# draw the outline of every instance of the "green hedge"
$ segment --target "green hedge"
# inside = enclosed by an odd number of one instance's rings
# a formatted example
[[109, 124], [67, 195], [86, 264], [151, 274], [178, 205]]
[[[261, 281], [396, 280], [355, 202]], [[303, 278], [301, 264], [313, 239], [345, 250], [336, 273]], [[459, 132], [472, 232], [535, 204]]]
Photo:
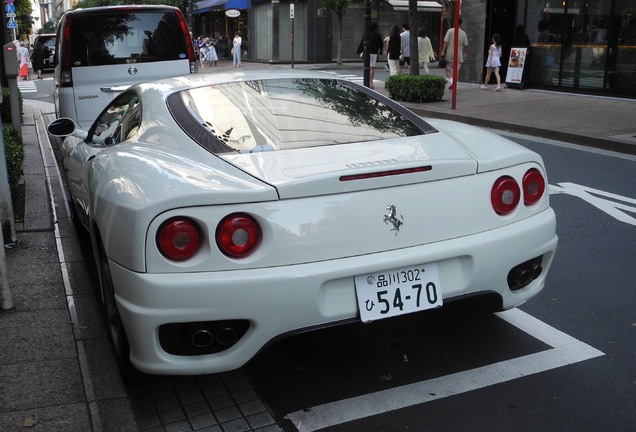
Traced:
[[445, 90], [445, 78], [435, 75], [415, 75], [404, 74], [400, 75], [393, 75], [388, 77], [385, 82], [385, 88], [392, 99], [400, 101], [411, 102], [430, 102], [442, 100]]
[[7, 170], [9, 179], [9, 183], [12, 196], [16, 193], [18, 183], [23, 175], [23, 165], [25, 157], [24, 146], [22, 139], [18, 130], [13, 127], [4, 127], [3, 130], [6, 160], [7, 160]]
[[[0, 106], [0, 114], [2, 117], [2, 121], [4, 124], [11, 123], [12, 119], [11, 118], [11, 109], [10, 102], [9, 89], [2, 86], [2, 102]], [[23, 111], [23, 99], [22, 92], [19, 92], [18, 94], [20, 113], [20, 115]]]

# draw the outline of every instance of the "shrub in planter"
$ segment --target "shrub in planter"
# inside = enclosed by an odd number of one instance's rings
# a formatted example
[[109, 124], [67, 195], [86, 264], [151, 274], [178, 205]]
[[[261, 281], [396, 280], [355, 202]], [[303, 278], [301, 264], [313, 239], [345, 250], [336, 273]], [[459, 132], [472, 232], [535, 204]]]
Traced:
[[[0, 106], [0, 114], [2, 118], [2, 123], [11, 123], [11, 113], [10, 98], [9, 89], [5, 87], [2, 87], [2, 102]], [[20, 113], [20, 115], [23, 111], [23, 97], [21, 92], [19, 92], [18, 94]]]
[[18, 130], [12, 127], [3, 127], [4, 137], [5, 152], [7, 164], [7, 170], [9, 179], [9, 183], [12, 197], [16, 191], [18, 183], [23, 175], [23, 166], [25, 155], [23, 142]]
[[411, 102], [429, 102], [441, 100], [444, 94], [446, 80], [442, 77], [434, 75], [412, 75], [404, 74], [402, 75], [395, 75], [389, 76], [385, 82], [385, 88], [392, 99], [400, 101]]

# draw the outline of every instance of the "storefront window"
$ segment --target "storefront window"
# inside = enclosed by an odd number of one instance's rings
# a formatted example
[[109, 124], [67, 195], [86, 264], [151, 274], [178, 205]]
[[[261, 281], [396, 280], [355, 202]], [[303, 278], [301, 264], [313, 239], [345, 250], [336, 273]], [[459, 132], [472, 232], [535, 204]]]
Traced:
[[577, 89], [615, 93], [634, 93], [636, 89], [633, 77], [636, 70], [636, 0], [596, 0], [592, 1], [570, 0], [556, 2], [552, 0], [528, 0], [527, 17], [531, 46], [530, 69], [527, 81], [534, 85]]

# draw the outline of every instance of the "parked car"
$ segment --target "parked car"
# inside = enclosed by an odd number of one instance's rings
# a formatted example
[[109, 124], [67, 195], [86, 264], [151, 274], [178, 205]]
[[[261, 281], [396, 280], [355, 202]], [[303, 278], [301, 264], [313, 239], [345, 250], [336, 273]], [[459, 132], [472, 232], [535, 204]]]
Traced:
[[71, 118], [87, 129], [103, 108], [123, 90], [139, 82], [197, 72], [197, 60], [184, 16], [178, 8], [167, 6], [129, 5], [77, 9], [66, 12], [59, 21], [57, 32], [57, 45], [58, 65], [54, 74], [55, 85], [53, 96], [56, 116]]
[[38, 42], [45, 46], [48, 50], [49, 55], [44, 58], [44, 69], [53, 69], [55, 65], [55, 52], [56, 38], [56, 34], [50, 34], [45, 33], [38, 35], [34, 40], [31, 49], [35, 47]]
[[69, 119], [56, 119], [47, 129], [54, 136], [66, 136], [61, 149], [69, 191], [79, 222], [90, 234], [100, 274], [101, 292], [109, 329], [121, 365], [129, 360], [141, 371], [156, 374], [199, 374], [227, 371], [244, 365], [271, 340], [291, 333], [359, 320], [369, 322], [440, 307], [456, 298], [495, 296], [500, 310], [518, 306], [542, 291], [557, 245], [555, 214], [549, 205], [545, 167], [539, 155], [503, 137], [482, 129], [446, 120], [424, 120], [397, 103], [369, 89], [326, 73], [278, 69], [190, 75], [140, 84], [126, 90], [110, 103], [86, 132]]

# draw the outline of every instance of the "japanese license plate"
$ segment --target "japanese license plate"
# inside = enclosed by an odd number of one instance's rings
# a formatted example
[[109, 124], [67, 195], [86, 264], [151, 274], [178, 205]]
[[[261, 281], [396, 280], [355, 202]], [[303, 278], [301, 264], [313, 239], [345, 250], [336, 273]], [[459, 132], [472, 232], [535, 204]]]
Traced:
[[356, 292], [361, 320], [367, 322], [429, 309], [440, 307], [443, 303], [437, 263], [430, 263], [422, 265], [356, 276], [355, 281]]

